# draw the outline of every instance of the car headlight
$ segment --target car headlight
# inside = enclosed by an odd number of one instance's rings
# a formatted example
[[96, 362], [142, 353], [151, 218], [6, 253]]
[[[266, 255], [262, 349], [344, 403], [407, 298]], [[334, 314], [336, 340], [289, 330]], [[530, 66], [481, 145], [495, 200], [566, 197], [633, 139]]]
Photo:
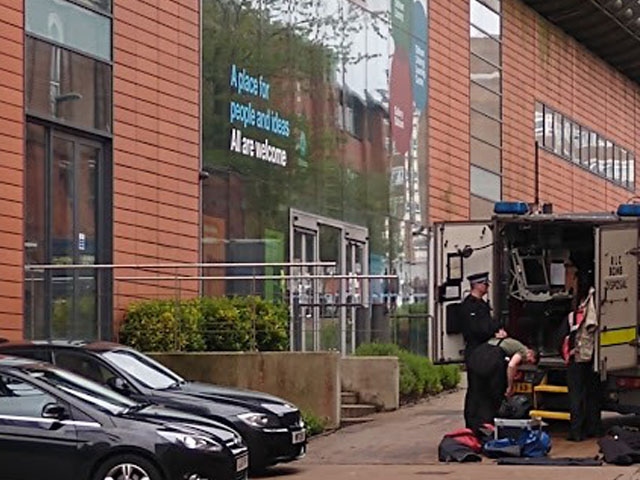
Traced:
[[216, 452], [222, 451], [223, 447], [220, 443], [210, 438], [203, 436], [164, 430], [156, 431], [159, 435], [172, 443], [180, 445], [188, 449], [206, 450]]
[[276, 428], [280, 426], [280, 423], [277, 417], [273, 415], [264, 414], [262, 413], [251, 412], [243, 414], [237, 416], [247, 424], [253, 427], [260, 428]]

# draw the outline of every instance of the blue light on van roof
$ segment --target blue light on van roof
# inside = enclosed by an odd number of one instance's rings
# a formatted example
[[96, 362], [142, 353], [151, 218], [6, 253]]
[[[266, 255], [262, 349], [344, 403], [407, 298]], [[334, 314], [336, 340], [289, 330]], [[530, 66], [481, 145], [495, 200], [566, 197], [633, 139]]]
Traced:
[[617, 215], [623, 217], [640, 217], [640, 204], [636, 203], [632, 203], [628, 204], [620, 204], [617, 210]]
[[494, 208], [494, 213], [499, 214], [508, 214], [523, 215], [529, 212], [529, 207], [527, 203], [523, 202], [508, 202], [499, 202], [495, 203]]

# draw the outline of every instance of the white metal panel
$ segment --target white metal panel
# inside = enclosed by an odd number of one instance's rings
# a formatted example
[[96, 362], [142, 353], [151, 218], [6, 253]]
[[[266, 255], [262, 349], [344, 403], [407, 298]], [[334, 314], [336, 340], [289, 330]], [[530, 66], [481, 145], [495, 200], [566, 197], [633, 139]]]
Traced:
[[638, 284], [638, 228], [636, 222], [603, 226], [599, 227], [596, 236], [596, 304], [599, 308], [599, 334], [597, 335], [596, 366], [603, 373], [637, 366], [638, 357], [637, 346]]
[[[450, 223], [435, 224], [433, 233], [434, 237], [433, 246], [434, 250], [432, 268], [432, 297], [431, 301], [434, 326], [433, 331], [433, 337], [432, 360], [437, 361], [453, 362], [463, 361], [464, 345], [462, 334], [447, 334], [446, 327], [446, 310], [449, 305], [461, 302], [469, 291], [466, 276], [473, 274], [488, 271], [493, 282], [493, 232], [489, 222], [454, 222]], [[474, 250], [470, 257], [463, 259], [463, 278], [460, 299], [438, 302], [438, 289], [447, 281], [447, 261], [448, 255], [462, 250], [466, 247], [470, 247]]]

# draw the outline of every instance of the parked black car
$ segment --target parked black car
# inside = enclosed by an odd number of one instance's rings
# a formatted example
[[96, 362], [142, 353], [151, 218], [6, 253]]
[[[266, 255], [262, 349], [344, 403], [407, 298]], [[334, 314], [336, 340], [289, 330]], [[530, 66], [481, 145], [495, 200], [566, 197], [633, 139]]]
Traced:
[[240, 432], [249, 449], [250, 471], [259, 472], [276, 463], [293, 461], [305, 455], [307, 442], [305, 426], [298, 408], [280, 398], [263, 393], [196, 382], [189, 382], [152, 359], [129, 347], [109, 342], [36, 341], [32, 342], [6, 342], [0, 344], [0, 353], [22, 356], [49, 362], [95, 381], [136, 401], [146, 401], [198, 415], [223, 423]]
[[238, 433], [221, 424], [182, 412], [133, 401], [91, 381], [55, 366], [27, 359], [0, 355], [0, 478], [38, 480], [45, 478], [52, 480], [165, 480], [246, 479], [248, 464], [248, 450]]

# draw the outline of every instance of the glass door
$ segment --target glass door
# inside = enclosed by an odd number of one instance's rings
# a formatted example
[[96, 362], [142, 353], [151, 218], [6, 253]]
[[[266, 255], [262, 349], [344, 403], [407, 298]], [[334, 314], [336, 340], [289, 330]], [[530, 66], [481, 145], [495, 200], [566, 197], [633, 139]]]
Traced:
[[[101, 145], [54, 133], [51, 143], [51, 234], [50, 241], [51, 265], [92, 265], [96, 263], [97, 175], [97, 166], [101, 162], [102, 150]], [[97, 277], [95, 268], [53, 269], [50, 274], [51, 324], [51, 338], [70, 338], [93, 339], [99, 337], [97, 316]]]
[[301, 264], [300, 266], [291, 268], [291, 275], [296, 277], [291, 282], [291, 291], [294, 309], [293, 335], [292, 335], [294, 350], [305, 351], [311, 349], [315, 350], [318, 318], [318, 280], [312, 277], [316, 271], [315, 267], [306, 264], [312, 262], [317, 262], [317, 231], [300, 228], [293, 228], [293, 249], [292, 262]]
[[353, 353], [358, 343], [356, 339], [358, 328], [370, 333], [368, 305], [368, 229], [327, 218], [292, 210], [290, 214], [290, 258], [293, 263], [312, 262], [326, 262], [332, 264], [320, 267], [303, 266], [291, 268], [292, 279], [290, 285], [293, 319], [291, 326], [292, 349], [297, 350], [325, 351], [334, 350], [347, 354]]

